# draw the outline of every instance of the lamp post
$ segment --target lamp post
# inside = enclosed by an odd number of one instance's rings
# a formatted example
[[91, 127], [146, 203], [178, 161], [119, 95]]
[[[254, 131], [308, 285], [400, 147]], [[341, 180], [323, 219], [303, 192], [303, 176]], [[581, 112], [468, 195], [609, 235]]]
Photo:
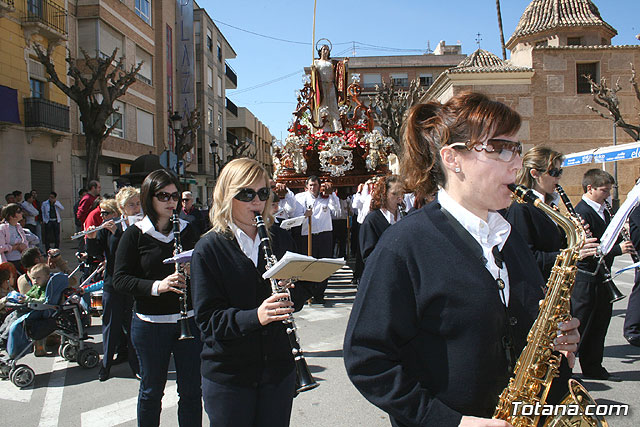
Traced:
[[181, 131], [182, 127], [182, 117], [176, 110], [170, 117], [170, 121], [172, 129], [174, 133], [174, 152], [178, 157], [176, 164], [176, 174], [180, 177], [180, 169], [179, 165], [181, 160], [179, 153], [179, 148], [182, 143], [182, 138], [183, 136]]

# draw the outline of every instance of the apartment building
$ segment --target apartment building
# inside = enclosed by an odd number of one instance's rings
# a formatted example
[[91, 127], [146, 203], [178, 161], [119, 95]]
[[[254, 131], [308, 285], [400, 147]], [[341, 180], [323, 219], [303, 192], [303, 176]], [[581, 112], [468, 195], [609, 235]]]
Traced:
[[227, 138], [227, 118], [237, 116], [237, 107], [231, 101], [226, 98], [226, 89], [237, 89], [237, 75], [227, 61], [236, 57], [236, 53], [205, 10], [196, 5], [194, 11], [195, 69], [196, 92], [197, 96], [196, 104], [201, 114], [201, 125], [198, 131], [196, 152], [197, 166], [193, 173], [195, 180], [195, 184], [192, 190], [203, 202], [211, 200], [216, 179], [224, 162], [230, 152], [229, 142]]
[[[33, 47], [36, 43], [44, 49], [51, 48], [53, 61], [58, 74], [64, 79], [66, 75], [66, 65], [65, 61], [67, 42], [69, 38], [69, 24], [65, 0], [0, 0], [0, 31], [2, 39], [0, 43], [0, 154], [1, 163], [0, 178], [3, 195], [17, 189], [23, 192], [35, 189], [38, 193], [40, 201], [46, 199], [50, 191], [56, 191], [62, 204], [70, 211], [73, 203], [71, 187], [71, 157], [70, 108], [68, 98], [52, 84], [47, 82], [44, 67], [37, 61]], [[66, 232], [74, 231], [70, 216], [62, 222], [62, 230]]]
[[227, 141], [229, 142], [230, 154], [243, 150], [244, 155], [255, 155], [255, 159], [263, 165], [271, 175], [273, 172], [273, 164], [271, 154], [271, 145], [273, 138], [267, 126], [254, 116], [251, 111], [244, 107], [239, 107], [235, 115], [229, 111], [229, 116], [227, 120]]

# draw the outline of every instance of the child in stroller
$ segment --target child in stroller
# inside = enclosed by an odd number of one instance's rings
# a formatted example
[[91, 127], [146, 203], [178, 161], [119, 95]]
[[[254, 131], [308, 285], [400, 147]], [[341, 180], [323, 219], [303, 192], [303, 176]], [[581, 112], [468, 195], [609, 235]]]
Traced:
[[30, 300], [25, 295], [8, 301], [6, 306], [15, 310], [7, 318], [0, 329], [0, 349], [6, 349], [6, 354], [0, 354], [0, 378], [9, 380], [19, 387], [27, 387], [32, 384], [35, 379], [35, 373], [29, 366], [15, 363], [31, 350], [33, 340], [42, 339], [52, 333], [56, 333], [62, 337], [59, 352], [60, 356], [69, 361], [77, 361], [80, 366], [87, 368], [94, 368], [99, 362], [99, 355], [97, 351], [85, 345], [84, 341], [90, 338], [85, 331], [82, 321], [82, 308], [80, 304], [80, 292], [68, 292], [68, 276], [62, 273], [57, 273], [50, 276], [44, 291], [44, 301], [38, 301], [37, 296], [39, 291], [35, 289]]

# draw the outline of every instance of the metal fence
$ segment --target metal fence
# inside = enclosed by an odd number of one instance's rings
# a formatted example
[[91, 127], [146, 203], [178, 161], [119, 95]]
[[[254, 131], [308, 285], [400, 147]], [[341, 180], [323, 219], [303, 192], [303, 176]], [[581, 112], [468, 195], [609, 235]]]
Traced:
[[[67, 36], [67, 13], [64, 7], [58, 5], [49, 0], [24, 0], [25, 8], [24, 6], [25, 14], [23, 18], [23, 22], [40, 22]], [[4, 2], [8, 0], [0, 0]]]
[[41, 98], [24, 98], [25, 123], [25, 127], [40, 127], [68, 132], [69, 130], [69, 107], [64, 105], [60, 104]]

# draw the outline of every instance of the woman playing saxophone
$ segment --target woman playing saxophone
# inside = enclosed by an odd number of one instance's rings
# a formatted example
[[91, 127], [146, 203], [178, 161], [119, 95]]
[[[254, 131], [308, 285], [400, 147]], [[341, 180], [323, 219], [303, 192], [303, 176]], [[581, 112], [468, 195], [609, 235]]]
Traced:
[[[521, 165], [521, 145], [516, 136], [522, 122], [518, 113], [503, 104], [476, 93], [460, 93], [444, 104], [433, 102], [413, 106], [406, 120], [403, 139], [404, 155], [401, 171], [409, 189], [425, 196], [436, 195], [436, 199], [402, 220], [384, 233], [368, 259], [358, 291], [345, 336], [344, 351], [345, 364], [351, 380], [367, 399], [389, 413], [393, 426], [509, 426], [507, 421], [491, 419], [500, 394], [506, 385], [538, 312], [544, 280], [526, 243], [497, 212], [510, 204], [512, 194], [508, 186], [514, 182]], [[566, 354], [571, 362], [579, 338], [576, 319], [555, 325], [558, 330], [553, 348]]]

